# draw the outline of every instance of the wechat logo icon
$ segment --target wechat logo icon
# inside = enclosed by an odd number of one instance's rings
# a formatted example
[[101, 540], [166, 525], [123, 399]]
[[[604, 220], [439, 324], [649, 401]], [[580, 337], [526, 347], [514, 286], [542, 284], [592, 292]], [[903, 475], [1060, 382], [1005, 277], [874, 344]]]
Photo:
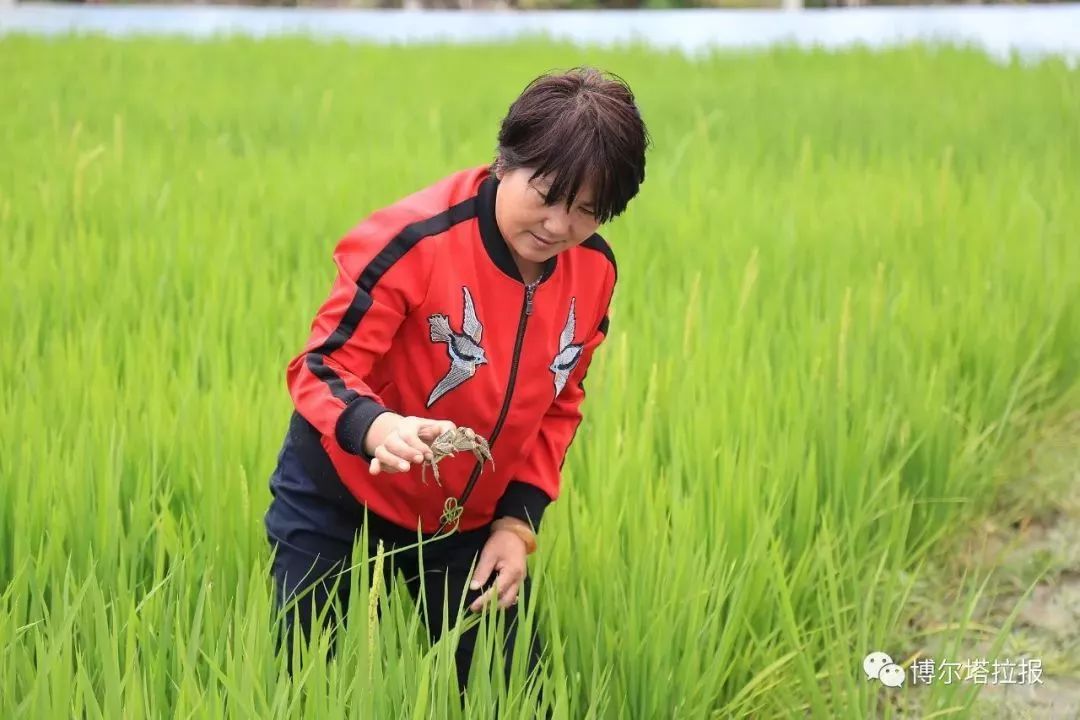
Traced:
[[863, 669], [868, 679], [877, 679], [883, 684], [890, 687], [899, 687], [904, 684], [905, 672], [899, 665], [895, 664], [890, 656], [883, 652], [875, 651], [867, 655], [863, 661]]

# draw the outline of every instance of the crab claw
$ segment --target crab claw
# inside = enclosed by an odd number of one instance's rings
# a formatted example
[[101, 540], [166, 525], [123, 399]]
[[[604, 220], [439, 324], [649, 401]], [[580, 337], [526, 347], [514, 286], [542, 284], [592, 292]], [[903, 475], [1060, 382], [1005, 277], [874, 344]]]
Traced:
[[481, 469], [484, 461], [491, 461], [494, 469], [494, 462], [488, 444], [483, 439], [478, 437], [471, 450], [472, 454], [481, 462]]

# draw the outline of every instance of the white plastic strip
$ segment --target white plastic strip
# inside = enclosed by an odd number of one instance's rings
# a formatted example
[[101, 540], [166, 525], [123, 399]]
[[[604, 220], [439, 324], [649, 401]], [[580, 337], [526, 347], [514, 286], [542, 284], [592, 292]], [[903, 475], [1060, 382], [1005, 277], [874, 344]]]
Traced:
[[1013, 54], [1026, 59], [1059, 54], [1074, 64], [1080, 56], [1080, 4], [1008, 6], [871, 7], [791, 11], [699, 9], [685, 10], [516, 11], [376, 10], [218, 6], [60, 5], [26, 3], [0, 8], [0, 35], [16, 32], [49, 35], [68, 33], [96, 33], [118, 36], [153, 34], [179, 34], [202, 39], [235, 33], [256, 37], [293, 34], [388, 43], [506, 41], [526, 35], [544, 35], [556, 39], [603, 46], [639, 42], [662, 48], [678, 48], [691, 55], [713, 48], [760, 48], [785, 43], [806, 47], [842, 48], [857, 45], [879, 48], [917, 41], [978, 46], [995, 58], [1006, 59]]

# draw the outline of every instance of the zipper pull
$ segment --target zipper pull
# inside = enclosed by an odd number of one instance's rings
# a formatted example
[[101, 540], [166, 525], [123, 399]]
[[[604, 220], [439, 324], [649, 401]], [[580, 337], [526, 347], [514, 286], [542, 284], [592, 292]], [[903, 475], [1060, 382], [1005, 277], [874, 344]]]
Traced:
[[454, 524], [456, 529], [457, 522], [463, 512], [463, 506], [458, 505], [457, 499], [453, 497], [448, 497], [444, 504], [444, 510], [440, 518], [442, 526], [448, 526]]
[[531, 315], [533, 307], [533, 297], [538, 281], [534, 281], [534, 282], [526, 286], [526, 303], [525, 312], [526, 316]]

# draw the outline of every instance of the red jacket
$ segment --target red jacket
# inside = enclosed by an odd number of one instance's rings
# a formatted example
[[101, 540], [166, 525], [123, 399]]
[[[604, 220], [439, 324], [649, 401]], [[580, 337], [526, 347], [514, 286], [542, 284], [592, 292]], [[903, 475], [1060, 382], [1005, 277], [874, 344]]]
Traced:
[[[616, 280], [616, 259], [599, 234], [549, 260], [535, 288], [525, 286], [495, 221], [496, 179], [485, 166], [457, 172], [371, 215], [341, 238], [333, 255], [339, 272], [329, 295], [315, 317], [307, 344], [288, 366], [286, 381], [296, 409], [293, 419], [314, 430], [340, 484], [369, 511], [405, 528], [431, 534], [453, 525], [453, 505], [461, 507], [458, 529], [470, 531], [503, 516], [519, 517], [538, 527], [545, 506], [559, 496], [561, 466], [582, 418], [583, 382], [593, 354], [607, 333], [608, 311]], [[439, 463], [441, 488], [428, 468], [424, 485], [419, 465], [404, 473], [371, 475], [361, 442], [375, 416], [388, 409], [400, 414], [446, 419], [471, 428], [489, 440], [494, 462], [482, 464], [467, 451]]]

